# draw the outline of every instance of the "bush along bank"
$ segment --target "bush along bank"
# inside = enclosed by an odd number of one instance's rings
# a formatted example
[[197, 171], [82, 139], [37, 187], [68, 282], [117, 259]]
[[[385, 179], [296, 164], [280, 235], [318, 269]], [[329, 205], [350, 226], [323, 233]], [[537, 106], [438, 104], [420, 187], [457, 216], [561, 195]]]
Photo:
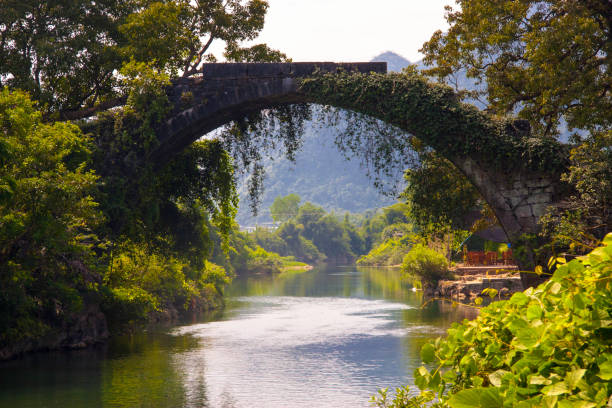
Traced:
[[[154, 112], [144, 107], [138, 110], [130, 105], [89, 124], [91, 133], [85, 135], [82, 129], [68, 122], [46, 122], [35, 104], [26, 93], [3, 89], [0, 96], [0, 359], [9, 358], [25, 351], [82, 347], [104, 340], [112, 330], [120, 330], [186, 312], [206, 310], [220, 306], [223, 286], [229, 281], [229, 271], [210, 263], [210, 255], [215, 246], [226, 246], [237, 204], [231, 158], [217, 141], [196, 142], [168, 165], [155, 171], [149, 166], [130, 172], [122, 167], [135, 161], [125, 160], [132, 145], [147, 146], [151, 134], [147, 119], [138, 116]], [[220, 243], [213, 242], [210, 232], [219, 230]]]
[[446, 338], [440, 338], [421, 347], [421, 357], [425, 365], [415, 370], [415, 382], [422, 393], [416, 397], [403, 387], [392, 400], [384, 393], [372, 399], [378, 407], [426, 406], [459, 408], [554, 407], [603, 407], [612, 405], [612, 234], [607, 234], [602, 245], [586, 255], [568, 262], [561, 258], [554, 260], [558, 267], [548, 281], [541, 285], [513, 295], [509, 300], [495, 302], [481, 309], [479, 316], [475, 320], [456, 323], [449, 329]]

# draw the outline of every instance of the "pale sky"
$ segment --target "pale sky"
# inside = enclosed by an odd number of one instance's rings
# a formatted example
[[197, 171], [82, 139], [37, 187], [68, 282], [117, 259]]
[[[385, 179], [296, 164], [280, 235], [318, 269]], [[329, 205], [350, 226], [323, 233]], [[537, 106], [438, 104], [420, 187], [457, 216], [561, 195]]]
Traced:
[[437, 29], [444, 30], [448, 27], [444, 19], [444, 4], [456, 5], [453, 0], [286, 0], [269, 0], [269, 8], [264, 29], [256, 42], [265, 42], [270, 46], [285, 53], [295, 61], [369, 61], [375, 56], [385, 51], [393, 51], [414, 62], [420, 60], [422, 56], [418, 51]]

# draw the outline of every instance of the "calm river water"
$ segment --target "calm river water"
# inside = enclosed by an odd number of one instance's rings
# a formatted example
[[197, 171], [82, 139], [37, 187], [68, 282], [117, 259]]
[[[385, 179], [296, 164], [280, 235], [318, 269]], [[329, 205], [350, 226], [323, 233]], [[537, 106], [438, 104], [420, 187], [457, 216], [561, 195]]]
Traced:
[[209, 407], [213, 408], [336, 407], [368, 407], [370, 396], [380, 388], [413, 383], [412, 372], [420, 365], [419, 348], [427, 339], [442, 335], [451, 322], [473, 317], [473, 311], [435, 303], [421, 310], [420, 294], [402, 286], [397, 271], [385, 269], [358, 269], [352, 268], [322, 268], [303, 273], [268, 277], [237, 278], [227, 292], [229, 297], [225, 311], [203, 322], [195, 322], [171, 328], [158, 328], [141, 335], [115, 338], [106, 346], [91, 350], [67, 352], [38, 353], [0, 364], [0, 407], [38, 408], [43, 407], [149, 407], [154, 408]]

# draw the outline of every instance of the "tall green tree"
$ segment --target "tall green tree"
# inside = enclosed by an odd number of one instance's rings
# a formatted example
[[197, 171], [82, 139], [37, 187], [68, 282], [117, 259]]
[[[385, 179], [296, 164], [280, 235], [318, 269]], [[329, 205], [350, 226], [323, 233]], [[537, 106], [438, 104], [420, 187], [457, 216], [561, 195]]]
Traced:
[[94, 294], [100, 280], [95, 255], [102, 245], [94, 233], [103, 218], [92, 197], [95, 193], [98, 177], [86, 167], [91, 151], [91, 142], [76, 126], [66, 123], [44, 124], [40, 113], [24, 92], [10, 92], [5, 89], [0, 92], [0, 259], [0, 349], [19, 340], [41, 336], [58, 327], [82, 308], [85, 296]]
[[275, 222], [285, 222], [292, 218], [297, 216], [301, 199], [298, 195], [294, 194], [290, 194], [283, 197], [277, 197], [274, 201], [270, 207], [270, 213], [272, 217]]
[[287, 57], [263, 44], [245, 49], [241, 48], [240, 42], [255, 39], [263, 27], [268, 5], [267, 0], [162, 0], [104, 0], [96, 1], [80, 0], [24, 1], [6, 0], [0, 9], [0, 84], [29, 91], [34, 99], [42, 102], [46, 113], [58, 112], [63, 118], [77, 119], [122, 103], [126, 96], [120, 87], [118, 71], [131, 60], [148, 63], [174, 77], [194, 75], [202, 69], [202, 63], [216, 59], [209, 51], [215, 40], [224, 43], [229, 59], [248, 59], [279, 60]]
[[446, 20], [450, 25], [448, 32], [438, 31], [423, 45], [424, 62], [435, 66], [428, 72], [444, 79], [463, 71], [481, 85], [478, 95], [486, 98], [490, 110], [500, 114], [517, 112], [520, 117], [528, 119], [538, 135], [556, 135], [563, 118], [570, 128], [588, 129], [609, 128], [612, 124], [612, 19], [611, 6], [609, 0], [506, 0], [498, 1], [476, 0], [457, 0], [457, 9], [447, 6]]

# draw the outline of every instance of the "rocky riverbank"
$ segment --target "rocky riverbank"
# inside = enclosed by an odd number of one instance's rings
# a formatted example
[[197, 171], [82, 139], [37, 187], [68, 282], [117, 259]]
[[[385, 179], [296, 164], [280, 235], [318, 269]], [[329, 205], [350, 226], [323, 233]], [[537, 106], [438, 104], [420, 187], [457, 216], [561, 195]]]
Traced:
[[437, 286], [433, 287], [424, 288], [425, 296], [446, 298], [461, 301], [472, 301], [482, 295], [483, 290], [490, 288], [497, 290], [497, 299], [503, 299], [508, 298], [514, 293], [519, 292], [524, 290], [515, 266], [501, 268], [497, 267], [463, 267], [455, 268], [452, 272], [456, 278], [452, 280], [442, 280], [438, 282]]

